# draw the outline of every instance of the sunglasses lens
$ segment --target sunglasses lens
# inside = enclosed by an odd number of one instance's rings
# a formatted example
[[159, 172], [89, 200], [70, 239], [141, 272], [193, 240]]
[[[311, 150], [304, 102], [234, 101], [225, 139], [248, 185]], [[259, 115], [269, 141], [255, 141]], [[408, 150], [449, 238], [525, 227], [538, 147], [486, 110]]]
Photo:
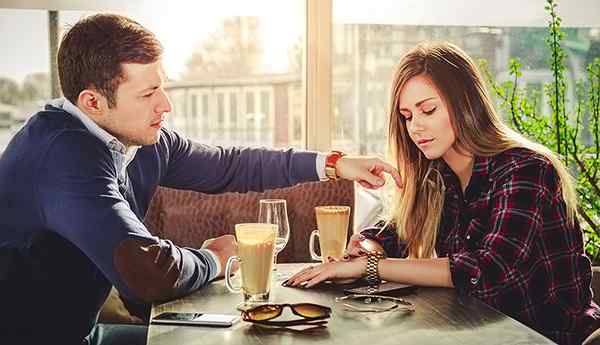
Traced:
[[326, 316], [331, 312], [329, 308], [313, 304], [301, 303], [302, 304], [297, 304], [293, 306], [294, 311], [300, 315], [304, 317], [311, 318]]
[[269, 320], [276, 317], [280, 314], [281, 307], [277, 305], [263, 305], [265, 306], [260, 306], [252, 309], [245, 312], [248, 317], [252, 320], [259, 321]]

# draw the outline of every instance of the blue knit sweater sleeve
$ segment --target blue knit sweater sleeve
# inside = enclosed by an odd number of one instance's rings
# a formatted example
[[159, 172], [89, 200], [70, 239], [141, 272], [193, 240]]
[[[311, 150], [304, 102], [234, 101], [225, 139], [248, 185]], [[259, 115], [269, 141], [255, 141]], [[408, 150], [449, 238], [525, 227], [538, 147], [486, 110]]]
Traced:
[[[121, 293], [129, 297], [137, 298], [120, 274], [115, 264], [114, 251], [123, 240], [136, 240], [151, 245], [157, 245], [176, 259], [175, 263], [179, 268], [179, 275], [173, 297], [188, 293], [209, 282], [211, 273], [215, 270], [214, 264], [205, 251], [181, 248], [151, 235], [119, 191], [116, 169], [109, 151], [99, 140], [87, 132], [78, 130], [68, 130], [58, 135], [47, 148], [47, 152], [38, 172], [37, 194], [39, 211], [47, 229], [51, 229], [77, 246], [101, 271]], [[135, 269], [136, 262], [131, 262]]]
[[282, 150], [274, 150], [259, 148], [224, 147], [204, 145], [185, 138], [173, 131], [162, 129], [158, 150], [169, 152], [166, 166], [162, 165], [161, 178], [161, 185], [181, 189], [189, 189], [206, 193], [261, 191], [271, 189], [291, 186], [298, 183], [318, 180], [315, 164], [316, 160], [316, 152], [311, 152], [292, 149]]

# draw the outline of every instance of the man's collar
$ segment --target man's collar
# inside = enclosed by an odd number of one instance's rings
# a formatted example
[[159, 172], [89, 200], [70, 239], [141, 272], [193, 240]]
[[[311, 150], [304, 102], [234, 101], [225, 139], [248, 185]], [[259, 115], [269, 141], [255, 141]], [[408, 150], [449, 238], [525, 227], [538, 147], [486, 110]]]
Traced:
[[97, 137], [109, 147], [109, 149], [125, 154], [128, 151], [125, 145], [121, 143], [118, 139], [101, 127], [75, 105], [65, 98], [53, 99], [49, 104], [57, 108], [62, 109], [80, 120], [87, 129], [90, 132]]

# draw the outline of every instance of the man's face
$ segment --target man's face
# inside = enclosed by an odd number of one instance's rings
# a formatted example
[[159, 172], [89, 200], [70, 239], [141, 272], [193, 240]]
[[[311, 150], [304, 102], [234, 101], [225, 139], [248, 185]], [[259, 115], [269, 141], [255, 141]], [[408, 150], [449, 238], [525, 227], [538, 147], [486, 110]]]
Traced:
[[124, 79], [118, 87], [116, 93], [116, 105], [105, 112], [97, 121], [99, 125], [113, 135], [126, 146], [140, 145], [152, 145], [158, 141], [160, 129], [163, 126], [166, 114], [172, 110], [172, 106], [168, 97], [163, 88], [165, 78], [162, 64], [159, 59], [156, 63], [144, 64], [122, 64]]

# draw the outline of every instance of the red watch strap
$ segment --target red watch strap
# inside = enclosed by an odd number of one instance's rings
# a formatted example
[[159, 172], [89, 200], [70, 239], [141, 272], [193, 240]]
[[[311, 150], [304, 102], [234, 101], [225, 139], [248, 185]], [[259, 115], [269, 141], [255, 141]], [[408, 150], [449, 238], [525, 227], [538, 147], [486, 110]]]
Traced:
[[335, 168], [335, 166], [338, 160], [345, 155], [343, 152], [335, 150], [334, 149], [331, 153], [326, 156], [326, 160], [325, 163], [326, 167], [328, 167]]

